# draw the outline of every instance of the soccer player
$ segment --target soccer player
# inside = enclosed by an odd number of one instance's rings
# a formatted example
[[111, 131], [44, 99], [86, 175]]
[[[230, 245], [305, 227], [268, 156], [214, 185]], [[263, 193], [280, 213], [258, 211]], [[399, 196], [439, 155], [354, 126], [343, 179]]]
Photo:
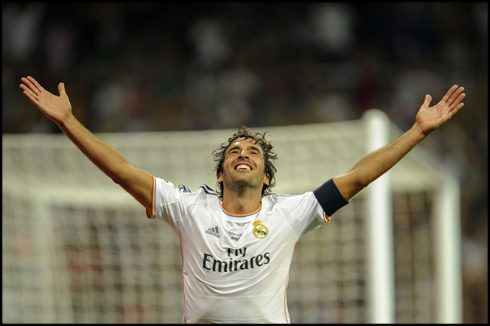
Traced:
[[194, 193], [182, 185], [175, 188], [173, 184], [133, 167], [115, 150], [95, 137], [75, 118], [63, 82], [58, 87], [60, 97], [49, 93], [32, 77], [23, 78], [20, 86], [27, 98], [58, 126], [87, 157], [116, 183], [120, 185], [146, 208], [147, 218], [159, 218], [172, 227], [179, 237], [183, 261], [184, 323], [290, 323], [286, 296], [289, 268], [296, 243], [304, 233], [328, 223], [332, 214], [347, 203], [356, 194], [391, 168], [431, 132], [442, 125], [463, 107], [463, 88], [453, 85], [439, 103], [430, 108], [431, 96], [427, 95], [415, 118], [415, 124], [398, 139], [366, 156], [345, 173], [327, 181], [311, 192], [299, 195], [285, 196], [269, 193], [275, 182], [273, 161], [276, 157], [264, 133], [254, 133], [243, 127], [213, 152], [219, 189], [215, 191], [207, 186], [202, 186]]

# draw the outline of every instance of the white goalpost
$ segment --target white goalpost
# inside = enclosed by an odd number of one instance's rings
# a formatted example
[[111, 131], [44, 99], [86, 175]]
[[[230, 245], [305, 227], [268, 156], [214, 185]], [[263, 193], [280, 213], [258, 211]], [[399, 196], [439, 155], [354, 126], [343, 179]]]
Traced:
[[[377, 323], [391, 323], [395, 322], [394, 305], [394, 269], [392, 207], [391, 208], [392, 198], [390, 180], [391, 171], [388, 171], [369, 186], [366, 190], [368, 217], [366, 223], [369, 240], [367, 244], [367, 251], [368, 259], [367, 263], [368, 275], [368, 322]], [[390, 142], [390, 126], [387, 117], [380, 111], [368, 111], [364, 117], [367, 131], [366, 148], [368, 152], [377, 150]]]
[[[181, 323], [183, 314], [182, 269], [179, 241], [173, 230], [160, 221], [148, 220], [142, 206], [96, 167], [63, 135], [42, 134], [12, 135], [3, 134], [2, 183], [2, 303], [3, 323]], [[417, 147], [389, 172], [374, 182], [333, 215], [331, 223], [307, 234], [298, 242], [289, 275], [288, 305], [292, 323], [462, 323], [459, 191], [458, 179], [430, 154]], [[381, 111], [371, 110], [360, 120], [330, 123], [250, 129], [257, 131], [267, 131], [277, 154], [277, 185], [272, 191], [281, 194], [294, 194], [313, 190], [331, 177], [344, 173], [365, 155], [399, 136], [401, 132]], [[216, 181], [211, 151], [228, 139], [236, 129], [199, 131], [97, 134], [98, 138], [117, 149], [133, 166], [178, 185], [182, 183], [194, 192], [203, 183], [215, 188]]]
[[[437, 189], [434, 200], [433, 225], [434, 247], [436, 252], [434, 256], [435, 292], [438, 298], [435, 302], [434, 313], [434, 320], [439, 323], [462, 323], [462, 302], [460, 250], [460, 223], [459, 186], [456, 178], [440, 162], [436, 162], [419, 148], [415, 148], [407, 159], [419, 161], [431, 175]], [[368, 252], [369, 279], [371, 284], [368, 288], [370, 306], [368, 322], [373, 323], [395, 323], [395, 287], [394, 266], [396, 261], [393, 251], [393, 191], [410, 183], [410, 187], [417, 187], [414, 180], [406, 180], [414, 174], [400, 171], [405, 167], [401, 165], [393, 168], [366, 189], [369, 213], [368, 230], [369, 235]], [[395, 125], [391, 125], [386, 115], [379, 110], [369, 110], [364, 117], [368, 130], [367, 147], [368, 151], [373, 151], [389, 143], [393, 137], [402, 133]], [[391, 176], [398, 177], [403, 180], [390, 180]], [[418, 186], [423, 189], [423, 185]]]

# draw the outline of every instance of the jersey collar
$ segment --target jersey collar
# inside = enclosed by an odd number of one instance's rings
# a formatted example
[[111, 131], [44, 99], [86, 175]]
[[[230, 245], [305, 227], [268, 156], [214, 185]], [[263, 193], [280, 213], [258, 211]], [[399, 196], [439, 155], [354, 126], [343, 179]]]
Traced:
[[249, 213], [241, 214], [234, 214], [229, 212], [224, 209], [223, 204], [222, 202], [220, 205], [220, 206], [222, 210], [227, 216], [234, 217], [242, 219], [243, 218], [249, 217], [253, 215], [258, 213], [260, 211], [261, 207], [261, 203], [260, 203], [258, 208], [254, 211]]

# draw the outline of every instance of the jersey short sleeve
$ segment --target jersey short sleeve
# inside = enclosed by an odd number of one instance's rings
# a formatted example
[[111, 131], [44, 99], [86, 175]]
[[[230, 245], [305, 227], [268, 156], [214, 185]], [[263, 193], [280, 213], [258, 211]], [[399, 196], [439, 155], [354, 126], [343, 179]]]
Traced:
[[159, 218], [174, 228], [178, 232], [176, 228], [177, 222], [182, 220], [181, 197], [181, 193], [185, 190], [181, 187], [177, 188], [173, 184], [162, 179], [153, 177], [152, 202], [152, 210], [146, 210], [147, 217], [150, 219]]

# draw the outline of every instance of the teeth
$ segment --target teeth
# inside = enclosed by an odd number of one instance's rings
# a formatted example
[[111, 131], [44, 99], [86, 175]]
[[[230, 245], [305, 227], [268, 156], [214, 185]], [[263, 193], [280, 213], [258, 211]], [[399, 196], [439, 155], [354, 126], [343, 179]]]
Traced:
[[246, 165], [239, 165], [235, 168], [238, 170], [239, 169], [244, 169], [242, 168], [249, 170], [250, 170], [250, 167]]

